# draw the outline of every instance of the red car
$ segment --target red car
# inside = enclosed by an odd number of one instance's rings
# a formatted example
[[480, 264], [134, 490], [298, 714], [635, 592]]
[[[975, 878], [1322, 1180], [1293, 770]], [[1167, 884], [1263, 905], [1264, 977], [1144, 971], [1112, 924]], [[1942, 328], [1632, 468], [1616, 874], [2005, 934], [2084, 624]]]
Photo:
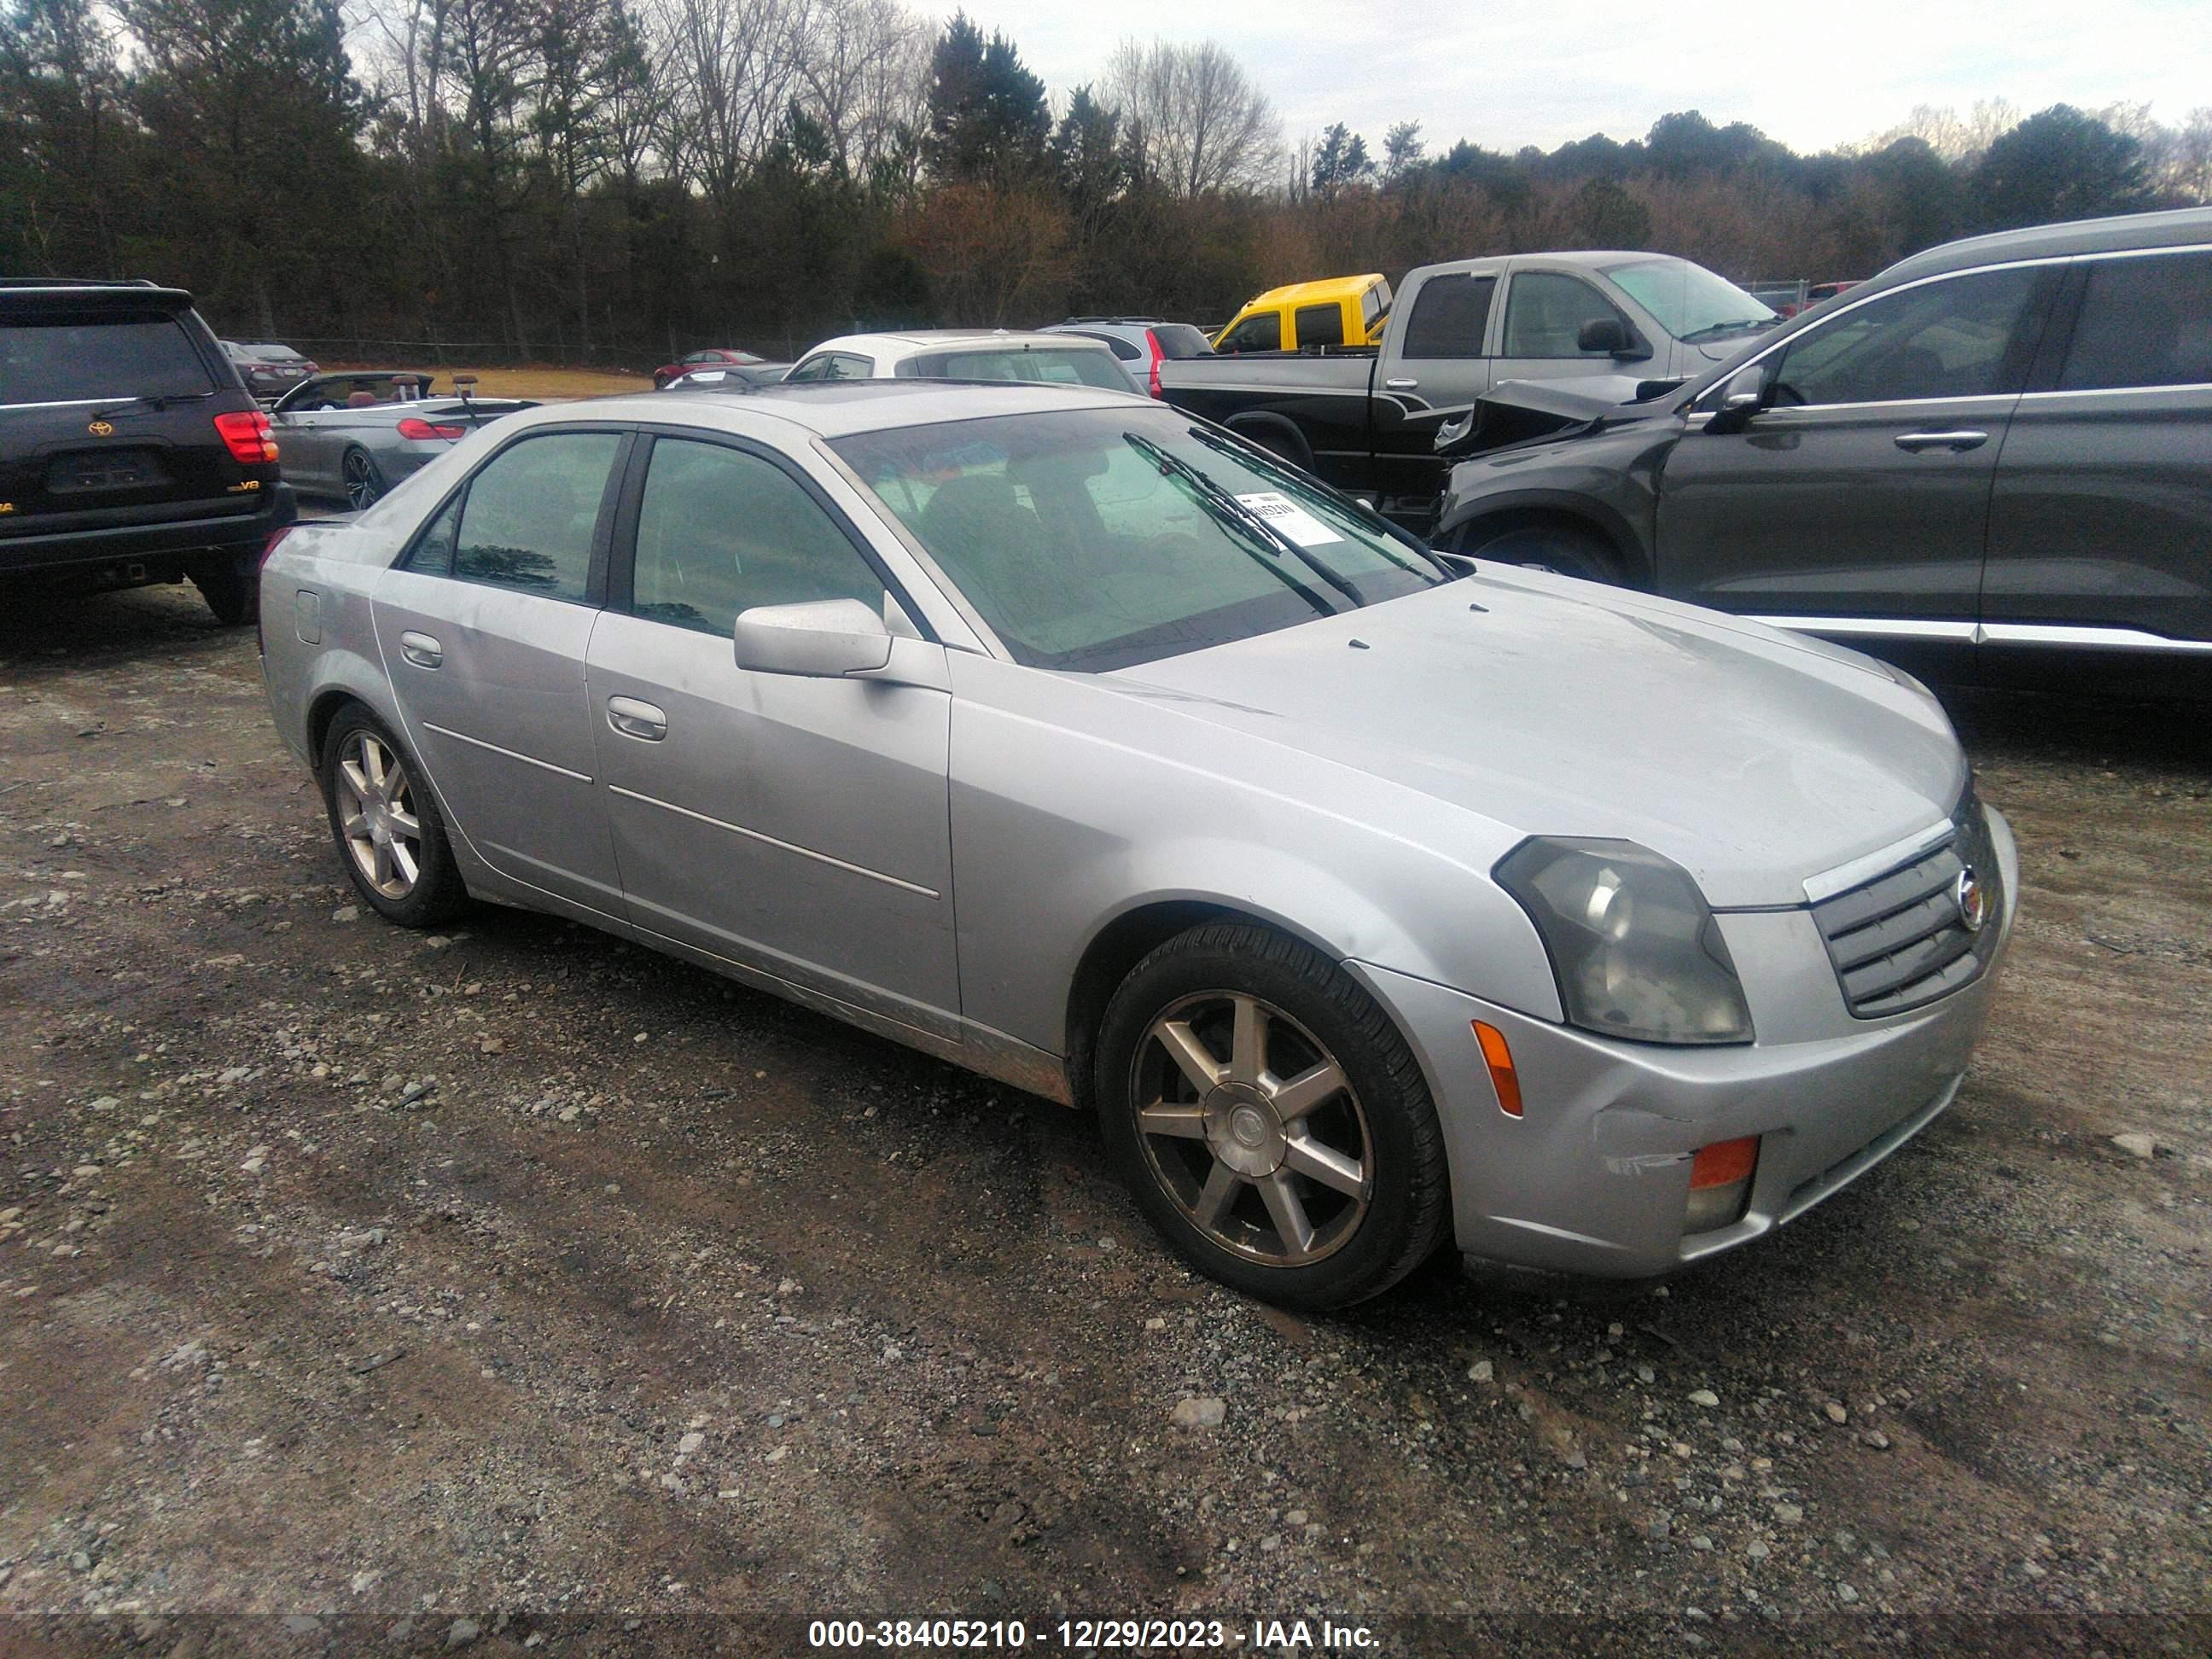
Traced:
[[653, 380], [656, 389], [665, 387], [669, 381], [695, 368], [716, 365], [754, 365], [765, 362], [761, 356], [735, 349], [706, 349], [689, 354], [653, 371]]

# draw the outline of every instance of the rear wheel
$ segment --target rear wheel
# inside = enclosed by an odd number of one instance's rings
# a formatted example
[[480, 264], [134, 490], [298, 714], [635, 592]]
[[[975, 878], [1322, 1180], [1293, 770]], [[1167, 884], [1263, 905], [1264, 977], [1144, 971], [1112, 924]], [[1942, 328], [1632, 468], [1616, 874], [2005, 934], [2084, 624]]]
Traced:
[[349, 507], [357, 511], [373, 505], [386, 491], [385, 481], [374, 459], [367, 452], [353, 447], [345, 452], [341, 465], [344, 495]]
[[348, 874], [362, 897], [385, 917], [404, 927], [425, 927], [447, 919], [464, 907], [467, 896], [434, 799], [386, 727], [366, 708], [356, 703], [337, 715], [325, 740], [322, 780], [331, 831]]
[[1440, 1127], [1419, 1066], [1390, 1020], [1341, 969], [1308, 946], [1259, 926], [1214, 922], [1164, 944], [1135, 968], [1110, 1002], [1100, 1033], [1095, 1083], [1105, 1137], [1138, 1202], [1176, 1250], [1200, 1271], [1266, 1301], [1311, 1310], [1342, 1307], [1382, 1293], [1418, 1266], [1442, 1242], [1448, 1218], [1448, 1185]]
[[253, 553], [210, 554], [189, 565], [188, 574], [220, 623], [234, 627], [254, 620], [258, 614], [258, 557]]
[[1460, 551], [1476, 557], [1613, 585], [1621, 585], [1624, 579], [1620, 562], [1613, 549], [1595, 533], [1566, 525], [1537, 524], [1491, 534], [1476, 526], [1462, 538]]

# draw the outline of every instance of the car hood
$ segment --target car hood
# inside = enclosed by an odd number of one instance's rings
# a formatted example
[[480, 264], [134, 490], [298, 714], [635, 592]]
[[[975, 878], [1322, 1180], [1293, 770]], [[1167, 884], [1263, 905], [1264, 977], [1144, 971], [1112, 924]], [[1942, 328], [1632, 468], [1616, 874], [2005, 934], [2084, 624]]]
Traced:
[[1632, 839], [1682, 865], [1717, 908], [1802, 905], [1805, 879], [1888, 846], [1945, 817], [1966, 784], [1966, 765], [1946, 717], [1929, 698], [1859, 654], [1685, 605], [1540, 573], [1502, 568], [1396, 601], [1102, 677], [1132, 696], [1171, 699], [1182, 712], [1434, 798], [1520, 834]]

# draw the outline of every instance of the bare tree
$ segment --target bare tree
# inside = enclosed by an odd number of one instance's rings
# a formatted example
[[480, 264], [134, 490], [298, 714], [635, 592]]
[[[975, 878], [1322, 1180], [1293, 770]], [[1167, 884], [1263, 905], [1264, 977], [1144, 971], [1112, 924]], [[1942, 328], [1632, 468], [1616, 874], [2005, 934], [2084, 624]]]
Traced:
[[1273, 179], [1282, 152], [1282, 126], [1271, 102], [1227, 50], [1212, 40], [1195, 46], [1125, 40], [1112, 56], [1104, 79], [1107, 100], [1117, 106], [1129, 127], [1141, 170], [1175, 195], [1193, 198], [1215, 191], [1260, 188]]
[[807, 22], [800, 72], [807, 111], [824, 129], [834, 152], [852, 177], [866, 179], [915, 148], [915, 138], [926, 123], [933, 26], [892, 0], [817, 0]]
[[776, 137], [792, 100], [804, 91], [810, 4], [807, 0], [661, 0], [659, 23], [672, 105], [666, 143], [672, 171], [718, 203], [726, 203]]

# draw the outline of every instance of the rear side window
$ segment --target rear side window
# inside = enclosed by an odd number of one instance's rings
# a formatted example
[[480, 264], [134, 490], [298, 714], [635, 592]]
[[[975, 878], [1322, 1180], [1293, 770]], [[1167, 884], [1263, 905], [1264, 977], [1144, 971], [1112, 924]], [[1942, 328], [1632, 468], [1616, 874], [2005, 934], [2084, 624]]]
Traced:
[[465, 501], [452, 556], [452, 574], [464, 579], [572, 601], [586, 597], [592, 544], [607, 482], [622, 438], [614, 433], [560, 433], [525, 440], [502, 451], [471, 478]]
[[1362, 313], [1364, 321], [1370, 328], [1384, 315], [1391, 302], [1392, 294], [1388, 283], [1380, 283], [1366, 289], [1362, 295]]
[[1135, 360], [1143, 355], [1136, 343], [1120, 337], [1086, 331], [1072, 331], [1081, 334], [1083, 337], [1097, 340], [1109, 349], [1117, 360], [1127, 362]]
[[2212, 253], [2191, 252], [2184, 254], [2092, 261], [2081, 312], [2058, 384], [2063, 391], [2212, 384]]
[[848, 598], [860, 599], [881, 613], [884, 584], [823, 507], [781, 469], [758, 456], [718, 445], [661, 438], [653, 448], [636, 532], [632, 609], [642, 617], [707, 633], [728, 634], [738, 613], [756, 607]]
[[1221, 339], [1218, 349], [1224, 353], [1276, 350], [1281, 349], [1281, 332], [1279, 314], [1270, 312], [1249, 317], [1238, 323]]
[[191, 396], [217, 389], [179, 319], [167, 312], [99, 310], [16, 319], [0, 323], [0, 405], [127, 398]]
[[1482, 356], [1489, 313], [1497, 278], [1462, 273], [1431, 277], [1419, 287], [1407, 321], [1401, 355], [1407, 358], [1432, 359], [1474, 358]]
[[1337, 304], [1299, 307], [1296, 313], [1297, 344], [1301, 347], [1343, 344], [1344, 341], [1342, 307]]

